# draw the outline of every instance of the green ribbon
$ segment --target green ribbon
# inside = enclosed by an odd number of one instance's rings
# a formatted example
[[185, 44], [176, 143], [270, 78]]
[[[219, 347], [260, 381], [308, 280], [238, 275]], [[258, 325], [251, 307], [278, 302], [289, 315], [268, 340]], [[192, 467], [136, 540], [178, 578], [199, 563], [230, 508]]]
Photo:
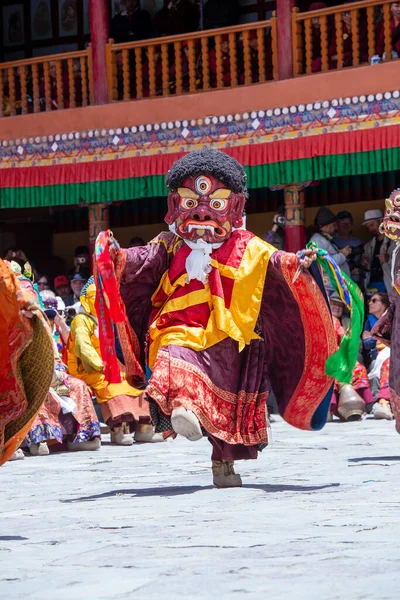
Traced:
[[338, 266], [332, 258], [326, 251], [319, 248], [315, 242], [311, 242], [306, 247], [317, 251], [317, 261], [327, 274], [334, 290], [338, 293], [340, 297], [350, 312], [350, 323], [343, 337], [338, 350], [326, 360], [325, 371], [327, 375], [332, 377], [344, 384], [350, 384], [352, 380], [352, 374], [356, 364], [359, 350], [360, 338], [363, 330], [364, 318], [364, 300], [360, 289]]

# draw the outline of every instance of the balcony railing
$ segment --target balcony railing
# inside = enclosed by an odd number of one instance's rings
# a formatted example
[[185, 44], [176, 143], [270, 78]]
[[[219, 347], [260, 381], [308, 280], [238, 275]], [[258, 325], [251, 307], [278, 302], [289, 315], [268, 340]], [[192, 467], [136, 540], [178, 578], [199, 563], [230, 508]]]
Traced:
[[130, 43], [114, 44], [112, 40], [107, 46], [108, 87], [109, 97], [112, 101], [148, 98], [159, 96], [179, 95], [204, 90], [229, 88], [277, 79], [276, 17], [270, 20], [244, 25]]
[[11, 116], [81, 106], [87, 106], [92, 103], [91, 53], [89, 48], [88, 50], [4, 63], [0, 63], [0, 116]]
[[394, 2], [378, 0], [363, 0], [363, 1], [305, 13], [299, 13], [297, 7], [292, 12], [292, 44], [294, 76], [355, 66], [362, 64], [370, 64], [373, 58], [378, 62], [395, 60], [400, 54], [400, 25], [396, 25], [391, 12], [391, 6]]
[[[277, 20], [275, 14], [270, 20], [225, 28], [123, 44], [115, 44], [112, 40], [106, 44], [107, 80], [109, 98], [111, 102], [180, 95], [200, 91], [234, 88], [278, 79]], [[292, 14], [292, 35], [293, 77], [382, 61], [391, 61], [400, 57], [400, 26], [392, 13], [393, 2], [389, 0], [364, 0], [321, 10], [301, 13], [295, 8]], [[10, 116], [82, 106], [93, 104], [92, 52], [90, 47], [83, 51], [0, 64], [0, 116]], [[285, 46], [290, 51], [290, 43]]]

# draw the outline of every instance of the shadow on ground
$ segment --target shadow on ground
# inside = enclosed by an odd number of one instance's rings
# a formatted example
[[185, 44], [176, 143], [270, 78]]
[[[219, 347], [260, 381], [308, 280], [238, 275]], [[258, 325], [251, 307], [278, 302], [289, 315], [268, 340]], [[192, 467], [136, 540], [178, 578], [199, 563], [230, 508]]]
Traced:
[[[126, 495], [141, 497], [157, 496], [166, 497], [185, 495], [212, 489], [217, 489], [212, 485], [208, 486], [191, 486], [171, 487], [149, 488], [127, 489], [114, 490], [100, 494], [88, 496], [69, 499], [60, 499], [60, 503], [66, 503], [89, 502], [105, 498]], [[281, 485], [244, 484], [242, 488], [261, 490], [267, 493], [294, 492], [312, 492], [339, 486], [339, 483], [326, 484], [328, 485], [315, 486]]]
[[375, 456], [373, 457], [362, 457], [352, 458], [348, 459], [348, 462], [355, 463], [367, 461], [379, 462], [380, 461], [400, 461], [400, 456]]

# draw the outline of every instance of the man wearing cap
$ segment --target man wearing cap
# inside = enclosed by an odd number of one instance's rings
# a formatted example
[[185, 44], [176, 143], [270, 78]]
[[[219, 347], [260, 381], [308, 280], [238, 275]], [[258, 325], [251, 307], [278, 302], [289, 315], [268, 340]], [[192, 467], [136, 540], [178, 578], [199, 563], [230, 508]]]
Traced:
[[[342, 270], [350, 277], [350, 271], [347, 258], [352, 252], [352, 247], [348, 244], [340, 249], [336, 245], [333, 240], [333, 237], [337, 229], [337, 218], [331, 210], [326, 207], [322, 207], [317, 212], [314, 223], [316, 232], [311, 238], [310, 242], [316, 242], [319, 248], [327, 251], [328, 253]], [[327, 275], [324, 275], [324, 284], [329, 292], [334, 291]]]
[[391, 275], [391, 255], [393, 251], [393, 246], [389, 238], [388, 238], [378, 230], [383, 218], [382, 210], [376, 209], [365, 211], [363, 224], [373, 236], [371, 240], [365, 244], [363, 257], [361, 263], [366, 272], [365, 286], [367, 295], [371, 295], [377, 292], [390, 292], [392, 288]]
[[360, 275], [359, 268], [361, 264], [361, 259], [363, 252], [363, 244], [361, 240], [353, 236], [352, 237], [353, 217], [349, 211], [343, 210], [336, 215], [337, 223], [337, 231], [333, 238], [333, 243], [338, 247], [339, 251], [347, 246], [351, 246], [352, 250], [351, 254], [349, 255], [347, 259], [352, 277], [354, 281], [360, 284]]
[[79, 273], [75, 273], [72, 278], [70, 283], [73, 293], [64, 300], [66, 307], [72, 306], [80, 301], [81, 292], [87, 281], [87, 278], [83, 276]]
[[66, 275], [60, 275], [54, 278], [54, 287], [56, 295], [60, 297], [64, 302], [71, 296], [71, 290], [70, 283]]

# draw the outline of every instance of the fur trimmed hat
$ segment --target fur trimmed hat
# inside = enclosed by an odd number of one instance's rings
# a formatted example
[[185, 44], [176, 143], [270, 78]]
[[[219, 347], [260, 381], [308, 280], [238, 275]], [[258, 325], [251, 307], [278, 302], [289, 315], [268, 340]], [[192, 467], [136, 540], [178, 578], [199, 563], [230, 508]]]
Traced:
[[166, 185], [170, 191], [176, 191], [186, 178], [204, 174], [210, 174], [217, 178], [235, 193], [241, 193], [248, 197], [248, 193], [246, 185], [246, 174], [243, 167], [238, 161], [227, 154], [221, 151], [205, 147], [188, 154], [176, 161], [168, 173], [166, 179]]

